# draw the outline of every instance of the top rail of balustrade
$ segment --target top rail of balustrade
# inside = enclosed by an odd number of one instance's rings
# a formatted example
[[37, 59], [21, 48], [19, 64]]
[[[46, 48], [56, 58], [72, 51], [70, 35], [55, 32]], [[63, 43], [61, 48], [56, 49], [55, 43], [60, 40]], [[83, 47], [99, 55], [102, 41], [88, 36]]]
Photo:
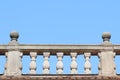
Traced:
[[34, 51], [39, 53], [37, 54], [41, 54], [41, 52], [51, 52], [52, 55], [55, 55], [56, 52], [64, 52], [65, 55], [68, 55], [70, 51], [71, 52], [77, 52], [79, 54], [86, 52], [91, 52], [93, 56], [94, 55], [97, 55], [99, 51], [100, 52], [102, 50], [103, 50], [108, 47], [109, 48], [111, 49], [112, 48], [116, 54], [120, 54], [120, 45], [106, 45], [108, 46], [102, 45], [93, 45], [95, 44], [90, 45], [86, 44], [86, 45], [81, 44], [83, 45], [79, 44], [74, 45], [70, 44], [53, 44], [55, 45], [49, 44], [20, 44], [18, 45], [0, 45], [0, 53], [1, 55], [8, 51], [10, 49], [16, 49], [16, 48], [20, 50], [22, 52], [27, 55], [28, 53], [29, 52]]

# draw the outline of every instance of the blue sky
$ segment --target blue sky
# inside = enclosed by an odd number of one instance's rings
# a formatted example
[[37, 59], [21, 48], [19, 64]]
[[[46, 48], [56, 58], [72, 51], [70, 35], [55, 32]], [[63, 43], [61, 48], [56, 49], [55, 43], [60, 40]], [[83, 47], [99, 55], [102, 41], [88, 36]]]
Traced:
[[[119, 44], [120, 42], [119, 30], [120, 24], [120, 1], [118, 0], [68, 0], [23, 0], [17, 1], [19, 0], [1, 0], [0, 3], [0, 44], [6, 44], [10, 41], [9, 34], [10, 32], [14, 30], [18, 31], [20, 35], [19, 42], [22, 44], [101, 44], [102, 40], [101, 37], [102, 33], [106, 31], [111, 33], [112, 35], [111, 42], [114, 44]], [[116, 60], [119, 61], [119, 60], [120, 59]]]

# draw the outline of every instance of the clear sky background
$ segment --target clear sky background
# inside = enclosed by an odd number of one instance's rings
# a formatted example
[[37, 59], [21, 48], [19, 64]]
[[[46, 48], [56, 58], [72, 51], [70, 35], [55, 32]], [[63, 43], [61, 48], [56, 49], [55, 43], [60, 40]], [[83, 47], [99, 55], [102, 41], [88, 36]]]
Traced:
[[[1, 0], [0, 3], [0, 44], [6, 44], [10, 41], [9, 34], [10, 32], [14, 30], [18, 31], [20, 35], [19, 42], [22, 44], [101, 44], [102, 41], [101, 36], [103, 32], [110, 32], [112, 35], [111, 42], [114, 44], [120, 44], [120, 34], [119, 36], [120, 30], [120, 0], [33, 0], [19, 0], [21, 1], [15, 0]], [[116, 62], [120, 62], [120, 57], [116, 58]], [[120, 72], [120, 69], [117, 69], [117, 72]], [[117, 64], [120, 65], [119, 63]], [[25, 68], [23, 71], [24, 72]], [[80, 68], [79, 71], [81, 70]]]

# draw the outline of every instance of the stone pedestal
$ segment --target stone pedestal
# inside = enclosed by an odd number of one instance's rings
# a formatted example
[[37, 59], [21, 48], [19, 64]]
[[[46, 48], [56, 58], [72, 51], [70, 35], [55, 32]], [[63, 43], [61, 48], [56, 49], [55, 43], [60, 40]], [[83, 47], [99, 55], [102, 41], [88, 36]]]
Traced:
[[116, 68], [114, 60], [115, 55], [112, 43], [110, 42], [111, 34], [108, 32], [104, 32], [102, 36], [103, 40], [102, 46], [103, 48], [99, 54], [98, 53], [100, 61], [99, 68], [99, 75], [106, 76], [112, 76], [116, 75], [116, 73], [115, 68]]
[[103, 51], [99, 53], [100, 61], [99, 68], [100, 72], [99, 70], [99, 75], [108, 76], [112, 76], [116, 75], [115, 66], [114, 59], [115, 53], [112, 51]]
[[21, 75], [22, 64], [21, 61], [22, 54], [19, 50], [18, 48], [19, 44], [17, 41], [17, 40], [19, 36], [19, 34], [15, 31], [11, 32], [10, 35], [11, 41], [9, 43], [7, 48], [8, 52], [6, 52], [6, 61], [5, 70], [5, 74], [3, 75], [8, 76], [16, 76]]

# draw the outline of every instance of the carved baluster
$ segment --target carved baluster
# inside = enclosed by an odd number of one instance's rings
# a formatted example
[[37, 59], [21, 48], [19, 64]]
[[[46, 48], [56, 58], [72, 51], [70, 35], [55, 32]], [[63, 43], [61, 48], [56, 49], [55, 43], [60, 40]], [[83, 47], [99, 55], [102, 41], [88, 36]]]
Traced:
[[7, 65], [8, 61], [8, 57], [7, 59], [8, 55], [8, 52], [5, 53], [6, 58], [5, 69], [4, 75], [5, 74], [7, 73], [7, 67], [8, 63]]
[[49, 59], [50, 53], [51, 52], [44, 52], [43, 54], [44, 58], [43, 67], [43, 74], [49, 74], [50, 65], [49, 62], [48, 57]]
[[98, 53], [99, 62], [98, 67], [99, 72], [98, 70], [99, 74], [101, 74], [101, 53]]
[[30, 52], [31, 61], [30, 64], [30, 74], [36, 74], [36, 62], [37, 52]]
[[78, 66], [76, 61], [77, 53], [75, 52], [71, 52], [70, 54], [72, 59], [70, 67], [71, 67], [71, 74], [77, 74], [78, 73], [77, 70], [77, 66]]
[[22, 61], [23, 53], [21, 51], [20, 56], [20, 68], [22, 74]]
[[91, 53], [87, 52], [84, 53], [85, 61], [84, 70], [85, 68], [85, 74], [91, 74], [91, 68], [90, 59]]
[[63, 61], [62, 63], [63, 52], [57, 52], [57, 56], [58, 60], [56, 68], [57, 68], [57, 74], [62, 74], [63, 72]]
[[113, 65], [114, 69], [114, 73], [116, 73], [116, 69], [115, 58], [116, 54], [117, 53], [113, 52], [113, 63], [114, 67]]

